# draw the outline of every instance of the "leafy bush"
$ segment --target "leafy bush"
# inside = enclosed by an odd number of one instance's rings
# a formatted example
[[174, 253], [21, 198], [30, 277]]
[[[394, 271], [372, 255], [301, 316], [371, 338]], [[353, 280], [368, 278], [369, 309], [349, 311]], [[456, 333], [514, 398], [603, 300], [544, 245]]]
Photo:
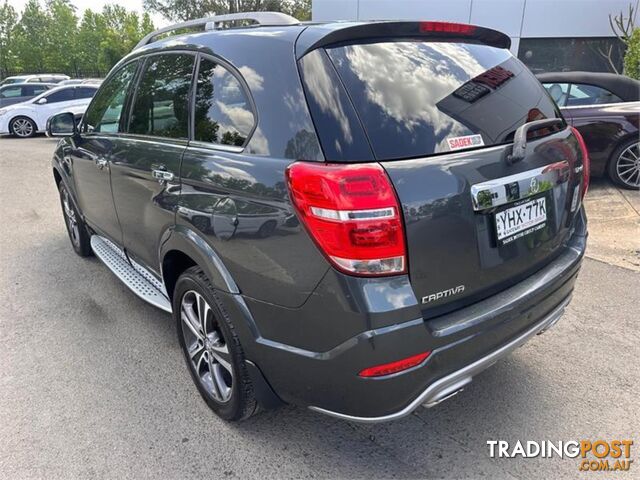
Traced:
[[640, 80], [640, 28], [635, 28], [629, 39], [626, 53], [624, 59], [624, 73], [628, 76]]

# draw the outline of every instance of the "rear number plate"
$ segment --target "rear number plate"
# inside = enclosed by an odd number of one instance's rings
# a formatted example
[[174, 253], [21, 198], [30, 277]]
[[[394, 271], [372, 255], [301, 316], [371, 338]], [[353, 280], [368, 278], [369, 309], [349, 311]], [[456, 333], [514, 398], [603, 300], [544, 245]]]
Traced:
[[541, 197], [511, 208], [506, 209], [495, 214], [495, 223], [498, 241], [501, 246], [533, 232], [544, 228], [547, 218], [545, 197]]

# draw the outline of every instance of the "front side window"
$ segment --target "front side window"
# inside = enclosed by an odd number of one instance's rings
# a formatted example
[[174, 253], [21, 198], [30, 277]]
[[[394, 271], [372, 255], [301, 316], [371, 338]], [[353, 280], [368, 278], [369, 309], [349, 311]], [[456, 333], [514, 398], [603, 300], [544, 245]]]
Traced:
[[78, 99], [90, 98], [94, 96], [96, 92], [96, 88], [79, 87], [75, 89], [75, 98]]
[[575, 106], [599, 104], [617, 103], [622, 101], [618, 96], [603, 88], [597, 86], [582, 84], [572, 84], [569, 96], [567, 102], [567, 106]]
[[194, 63], [194, 56], [183, 54], [167, 54], [149, 57], [137, 88], [129, 126], [129, 133], [174, 138], [188, 138], [188, 111], [189, 95]]
[[48, 104], [61, 102], [70, 101], [74, 99], [73, 89], [69, 88], [63, 89], [52, 93], [46, 97]]
[[19, 97], [23, 95], [22, 92], [22, 87], [16, 86], [17, 87], [12, 87], [6, 88], [0, 91], [0, 98], [10, 98]]
[[23, 87], [23, 96], [35, 96], [39, 95], [49, 89], [45, 86], [40, 85], [36, 85], [34, 86], [27, 86]]
[[548, 83], [543, 85], [556, 104], [561, 107], [565, 105], [567, 101], [569, 89], [569, 83]]
[[107, 80], [98, 91], [84, 116], [83, 123], [85, 132], [99, 132], [114, 133], [119, 131], [119, 125], [128, 89], [131, 82], [135, 74], [138, 62], [134, 61], [125, 65]]
[[255, 124], [255, 118], [248, 98], [240, 82], [229, 70], [209, 59], [203, 59], [200, 64], [197, 81], [196, 98], [195, 103], [194, 140], [226, 145], [239, 146], [244, 145]]

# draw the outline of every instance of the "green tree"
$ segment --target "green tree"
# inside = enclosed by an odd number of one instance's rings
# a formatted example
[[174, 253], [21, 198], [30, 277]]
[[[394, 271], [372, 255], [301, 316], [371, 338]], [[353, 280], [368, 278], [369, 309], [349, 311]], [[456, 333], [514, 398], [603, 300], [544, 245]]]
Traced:
[[301, 20], [309, 20], [311, 15], [311, 0], [204, 0], [200, 1], [186, 0], [144, 0], [145, 8], [156, 12], [173, 21], [181, 21], [209, 16], [216, 14], [223, 14], [253, 11], [277, 11], [289, 14]]
[[15, 50], [20, 69], [25, 72], [41, 72], [45, 70], [48, 42], [46, 33], [50, 22], [50, 18], [47, 12], [42, 10], [39, 4], [38, 0], [28, 0], [23, 12], [15, 28]]
[[627, 49], [624, 59], [624, 73], [628, 76], [640, 80], [640, 28], [635, 28], [629, 38]]
[[77, 43], [77, 47], [78, 67], [79, 71], [92, 76], [103, 76], [108, 70], [108, 66], [101, 64], [100, 60], [99, 47], [103, 38], [107, 35], [106, 25], [104, 19], [100, 13], [95, 13], [88, 8], [84, 13], [78, 29], [78, 33], [76, 37]]
[[15, 66], [14, 37], [13, 32], [17, 22], [18, 17], [14, 8], [5, 0], [0, 6], [0, 77], [6, 76]]
[[105, 6], [102, 12], [85, 11], [80, 21], [70, 0], [46, 0], [44, 7], [39, 0], [28, 0], [20, 17], [6, 0], [0, 1], [0, 33], [0, 78], [12, 73], [25, 73], [56, 72], [68, 74], [72, 76], [101, 76], [106, 74], [124, 55], [128, 54], [141, 38], [155, 28], [147, 12], [141, 16], [120, 6], [112, 5]]
[[154, 29], [153, 24], [147, 14], [143, 15], [142, 22], [135, 12], [129, 12], [121, 6], [115, 5], [106, 5], [103, 10], [102, 14], [106, 27], [106, 31], [100, 43], [101, 64], [109, 69], [114, 65], [125, 55], [132, 50], [143, 36]]
[[45, 53], [45, 68], [50, 71], [54, 72], [58, 71], [69, 72], [76, 76], [78, 73], [78, 20], [76, 14], [75, 7], [70, 4], [69, 0], [51, 0], [48, 6], [49, 17], [46, 31], [47, 49]]

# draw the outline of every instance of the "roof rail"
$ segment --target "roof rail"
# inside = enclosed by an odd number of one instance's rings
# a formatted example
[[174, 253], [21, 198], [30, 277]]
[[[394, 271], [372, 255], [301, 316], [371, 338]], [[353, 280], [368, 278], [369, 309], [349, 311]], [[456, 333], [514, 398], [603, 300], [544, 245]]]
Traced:
[[268, 26], [281, 26], [299, 24], [298, 20], [291, 16], [280, 12], [244, 12], [220, 15], [191, 20], [161, 28], [145, 36], [136, 46], [134, 50], [153, 42], [156, 37], [162, 34], [185, 28], [204, 26], [204, 30], [215, 30], [217, 24], [227, 22], [241, 20], [250, 20], [255, 22], [259, 25]]

